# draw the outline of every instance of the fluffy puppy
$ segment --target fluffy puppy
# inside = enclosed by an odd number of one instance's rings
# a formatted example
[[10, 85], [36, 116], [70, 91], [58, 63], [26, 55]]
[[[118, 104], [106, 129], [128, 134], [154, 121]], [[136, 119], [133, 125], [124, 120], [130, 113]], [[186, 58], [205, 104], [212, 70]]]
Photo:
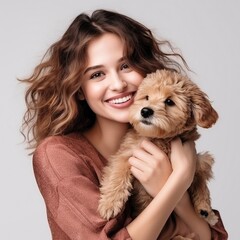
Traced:
[[[126, 135], [117, 153], [109, 159], [109, 163], [104, 169], [100, 190], [100, 198], [98, 210], [101, 216], [106, 219], [114, 217], [121, 211], [130, 196], [134, 204], [134, 216], [138, 215], [149, 203], [152, 199], [146, 192], [140, 183], [131, 174], [128, 160], [132, 155], [132, 151], [145, 137], [149, 139], [160, 148], [170, 157], [170, 143], [173, 138], [177, 136], [183, 141], [191, 140], [196, 141], [200, 136], [197, 130], [197, 125], [204, 128], [209, 128], [218, 120], [218, 115], [211, 105], [205, 93], [200, 90], [198, 86], [185, 76], [172, 71], [164, 70], [158, 70], [154, 73], [148, 75], [140, 85], [135, 97], [134, 102], [130, 109], [130, 122], [133, 126]], [[195, 209], [199, 215], [205, 219], [209, 224], [214, 225], [217, 221], [217, 217], [212, 210], [209, 190], [207, 186], [207, 182], [212, 176], [212, 165], [214, 161], [210, 153], [198, 154], [196, 172], [193, 182], [189, 189], [190, 196]]]

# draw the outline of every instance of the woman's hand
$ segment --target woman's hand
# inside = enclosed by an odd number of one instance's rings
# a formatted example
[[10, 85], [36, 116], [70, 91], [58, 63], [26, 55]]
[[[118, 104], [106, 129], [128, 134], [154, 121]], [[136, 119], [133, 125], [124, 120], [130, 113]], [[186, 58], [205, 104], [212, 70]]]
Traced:
[[197, 152], [196, 154], [195, 143], [192, 141], [188, 141], [184, 143], [182, 143], [180, 139], [176, 137], [171, 143], [171, 155], [170, 159], [173, 171], [172, 175], [173, 174], [174, 174], [178, 177], [180, 181], [183, 181], [186, 185], [186, 191], [188, 188], [191, 184], [193, 180], [196, 168]]
[[[203, 239], [209, 239], [209, 234], [207, 226], [198, 221], [196, 222], [200, 227], [197, 226], [191, 222], [196, 219], [196, 215], [186, 192], [192, 181], [194, 176], [196, 165], [196, 154], [194, 142], [187, 142], [183, 144], [180, 139], [174, 139], [171, 143], [171, 154], [169, 159], [164, 152], [148, 140], [144, 140], [139, 148], [136, 148], [133, 153], [133, 157], [129, 158], [133, 175], [138, 179], [149, 194], [154, 197], [150, 204], [143, 210], [141, 214], [130, 223], [127, 227], [129, 234], [137, 238], [148, 239], [157, 239], [157, 237], [162, 230], [171, 213], [175, 210], [178, 217], [188, 225], [190, 230], [197, 233]], [[188, 211], [184, 213], [184, 207], [188, 207]], [[138, 230], [144, 228], [145, 229], [144, 233]], [[187, 217], [191, 217], [189, 221]]]
[[131, 166], [131, 171], [134, 176], [139, 180], [150, 196], [155, 197], [161, 189], [165, 183], [172, 172], [171, 161], [170, 163], [169, 159], [166, 154], [150, 141], [148, 140], [143, 140], [139, 147], [133, 151], [133, 156], [129, 158], [129, 162]]
[[[176, 174], [185, 184], [186, 182], [186, 189], [190, 186], [194, 177], [196, 167], [197, 153], [196, 155], [195, 143], [192, 141], [188, 141], [182, 144], [181, 139], [175, 139], [172, 143], [172, 151], [170, 159], [172, 164], [173, 172], [172, 174]], [[211, 233], [208, 224], [203, 219], [199, 217], [195, 211], [189, 196], [188, 192], [186, 191], [181, 199], [177, 204], [174, 210], [175, 212], [190, 229], [198, 235], [199, 239], [211, 239]]]
[[134, 176], [139, 180], [147, 192], [153, 197], [159, 192], [171, 174], [175, 174], [179, 179], [181, 181], [185, 181], [186, 189], [189, 187], [192, 182], [194, 175], [196, 166], [196, 162], [197, 156], [195, 148], [195, 143], [192, 141], [188, 141], [183, 144], [179, 138], [175, 138], [171, 143], [171, 156], [170, 161], [165, 153], [149, 140], [143, 140], [139, 147], [133, 151], [133, 156], [129, 158], [129, 162], [131, 166], [131, 171]]

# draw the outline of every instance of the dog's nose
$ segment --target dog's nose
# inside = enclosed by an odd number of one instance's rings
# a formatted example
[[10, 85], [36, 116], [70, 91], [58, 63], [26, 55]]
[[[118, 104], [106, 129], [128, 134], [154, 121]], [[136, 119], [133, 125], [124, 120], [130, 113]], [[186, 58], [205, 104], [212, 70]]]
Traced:
[[154, 112], [151, 108], [145, 107], [143, 109], [142, 107], [141, 113], [142, 117], [147, 118], [153, 115]]

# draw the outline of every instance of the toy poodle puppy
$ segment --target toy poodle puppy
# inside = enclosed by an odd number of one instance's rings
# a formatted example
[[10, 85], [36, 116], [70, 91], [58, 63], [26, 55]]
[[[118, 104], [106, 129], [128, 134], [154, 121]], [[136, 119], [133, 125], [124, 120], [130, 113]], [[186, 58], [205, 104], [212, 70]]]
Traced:
[[[117, 153], [110, 158], [108, 164], [104, 169], [100, 190], [100, 198], [98, 210], [101, 216], [106, 219], [114, 217], [123, 209], [125, 204], [131, 195], [131, 200], [134, 204], [134, 216], [138, 215], [149, 203], [153, 199], [146, 192], [138, 180], [132, 176], [128, 160], [132, 155], [132, 150], [146, 138], [149, 139], [160, 148], [170, 157], [170, 142], [176, 136], [180, 137], [183, 142], [189, 140], [197, 140], [200, 136], [197, 130], [197, 126], [205, 128], [209, 128], [218, 120], [218, 114], [211, 105], [205, 93], [200, 90], [200, 88], [187, 77], [173, 71], [165, 70], [158, 70], [154, 73], [148, 74], [141, 83], [134, 99], [134, 102], [130, 108], [129, 120], [133, 127], [127, 133]], [[209, 190], [206, 182], [212, 178], [212, 165], [214, 161], [211, 155], [208, 152], [198, 155], [196, 171], [193, 182], [189, 189], [189, 193], [195, 209], [198, 214], [206, 220], [209, 224], [214, 225], [218, 219], [212, 210]]]

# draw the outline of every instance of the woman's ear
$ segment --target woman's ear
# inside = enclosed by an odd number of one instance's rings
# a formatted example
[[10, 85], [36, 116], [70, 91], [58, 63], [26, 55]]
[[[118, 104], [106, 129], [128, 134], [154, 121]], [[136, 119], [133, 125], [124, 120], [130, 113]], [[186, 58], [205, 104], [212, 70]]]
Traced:
[[81, 99], [81, 101], [85, 100], [85, 97], [83, 92], [82, 89], [79, 89], [78, 92], [78, 97], [80, 101]]

